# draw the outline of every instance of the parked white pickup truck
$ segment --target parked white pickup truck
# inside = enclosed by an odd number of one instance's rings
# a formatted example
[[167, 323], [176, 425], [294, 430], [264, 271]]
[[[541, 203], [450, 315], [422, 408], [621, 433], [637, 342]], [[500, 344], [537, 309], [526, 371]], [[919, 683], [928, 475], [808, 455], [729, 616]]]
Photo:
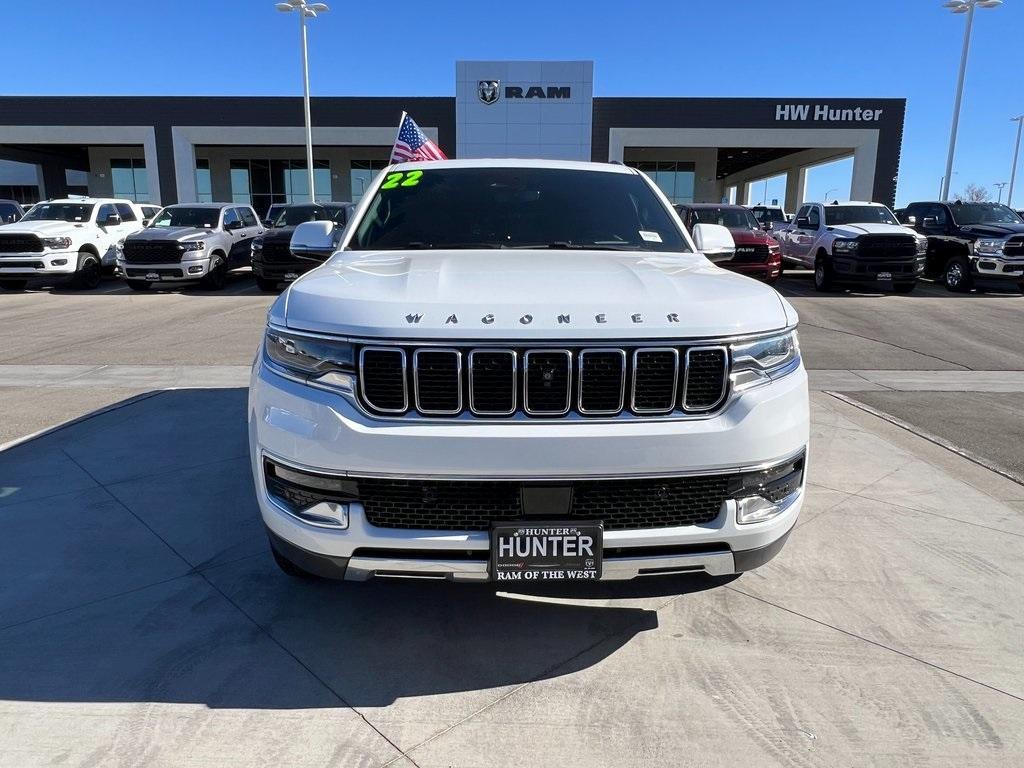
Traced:
[[454, 160], [389, 166], [371, 183], [339, 243], [330, 220], [300, 223], [291, 238], [291, 251], [329, 260], [298, 278], [272, 306], [249, 389], [248, 422], [256, 494], [275, 557], [285, 573], [359, 580], [388, 577], [510, 582], [618, 579], [697, 572], [726, 576], [759, 567], [781, 550], [803, 503], [809, 417], [807, 384], [796, 336], [797, 312], [771, 287], [713, 265], [700, 251], [733, 246], [726, 228], [698, 222], [691, 238], [663, 194], [644, 173], [620, 165], [530, 160]]
[[71, 280], [76, 287], [90, 289], [97, 287], [105, 269], [112, 270], [115, 264], [117, 243], [128, 235], [141, 229], [145, 217], [139, 206], [128, 200], [77, 197], [39, 202], [18, 222], [0, 226], [0, 288], [8, 290], [23, 290], [30, 281]]
[[814, 270], [815, 288], [820, 291], [830, 291], [842, 285], [858, 284], [889, 289], [899, 293], [912, 292], [924, 268], [928, 246], [927, 239], [899, 223], [888, 207], [878, 203], [849, 202], [832, 204], [806, 203], [799, 209], [791, 226], [772, 233], [781, 245], [783, 259]]

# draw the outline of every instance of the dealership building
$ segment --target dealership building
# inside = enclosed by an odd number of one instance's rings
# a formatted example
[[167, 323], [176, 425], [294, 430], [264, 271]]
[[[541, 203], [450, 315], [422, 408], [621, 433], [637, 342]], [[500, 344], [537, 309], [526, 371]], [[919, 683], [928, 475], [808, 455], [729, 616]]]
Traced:
[[[319, 200], [358, 200], [374, 175], [387, 163], [401, 113], [406, 110], [451, 158], [531, 157], [620, 162], [647, 171], [674, 202], [760, 201], [755, 185], [766, 178], [786, 175], [785, 208], [792, 212], [804, 198], [809, 168], [852, 157], [850, 198], [894, 204], [906, 103], [904, 99], [814, 98], [682, 98], [593, 96], [593, 61], [457, 61], [454, 97], [322, 97], [312, 99], [315, 189]], [[27, 202], [74, 193], [123, 197], [152, 202], [229, 201], [251, 203], [262, 213], [273, 202], [308, 200], [302, 99], [290, 97], [0, 97], [0, 196]]]

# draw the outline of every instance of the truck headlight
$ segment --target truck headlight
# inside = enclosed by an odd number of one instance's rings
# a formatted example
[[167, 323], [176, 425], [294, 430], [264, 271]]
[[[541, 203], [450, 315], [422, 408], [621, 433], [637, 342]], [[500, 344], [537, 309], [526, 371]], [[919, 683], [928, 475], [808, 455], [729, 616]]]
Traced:
[[917, 239], [917, 250], [916, 252], [918, 256], [923, 256], [927, 254], [928, 250], [928, 239], [924, 237]]
[[48, 238], [42, 238], [41, 241], [44, 248], [59, 249], [66, 249], [70, 248], [72, 240], [68, 237], [50, 237]]
[[355, 390], [354, 350], [352, 344], [343, 340], [326, 339], [295, 334], [268, 327], [265, 334], [264, 347], [265, 359], [271, 367], [293, 378], [298, 378], [307, 383], [351, 393]]
[[797, 498], [803, 486], [805, 463], [805, 455], [801, 454], [793, 460], [759, 471], [742, 474], [730, 494], [736, 503], [737, 523], [741, 525], [767, 521], [788, 509]]
[[198, 251], [205, 249], [205, 241], [192, 241], [181, 244], [185, 252]]
[[731, 381], [734, 391], [741, 391], [782, 377], [798, 368], [801, 360], [797, 333], [795, 329], [784, 333], [755, 340], [731, 345], [730, 350], [732, 361]]
[[263, 250], [264, 241], [262, 237], [256, 237], [252, 242], [252, 251], [257, 254]]
[[1007, 241], [1004, 239], [979, 239], [975, 245], [975, 250], [978, 254], [996, 256], [1002, 255], [1004, 246]]
[[838, 239], [834, 241], [833, 246], [834, 251], [838, 252], [847, 253], [852, 252], [857, 250], [859, 246], [858, 241], [854, 239]]

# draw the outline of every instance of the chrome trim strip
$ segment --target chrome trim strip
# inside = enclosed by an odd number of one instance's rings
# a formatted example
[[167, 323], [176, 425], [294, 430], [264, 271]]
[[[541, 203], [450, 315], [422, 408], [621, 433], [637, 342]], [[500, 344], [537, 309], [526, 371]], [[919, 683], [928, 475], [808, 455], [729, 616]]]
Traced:
[[[407, 372], [407, 362], [405, 350], [400, 348], [396, 350], [391, 347], [369, 347], [360, 348], [358, 374], [361, 399], [368, 404], [372, 409], [382, 413], [403, 414], [407, 412], [409, 406]], [[401, 357], [403, 384], [403, 409], [386, 409], [375, 406], [365, 392], [364, 357], [367, 351], [390, 353], [398, 352]]]
[[[413, 353], [413, 369], [414, 401], [416, 410], [422, 413], [432, 415], [456, 415], [462, 412], [463, 408], [462, 373], [462, 355], [459, 350], [450, 348], [431, 348], [429, 349], [416, 349]], [[423, 408], [420, 403], [418, 361], [420, 353], [447, 353], [456, 355], [457, 399], [457, 408], [453, 410], [429, 409]]]
[[[676, 409], [678, 391], [679, 369], [679, 354], [678, 349], [671, 347], [640, 348], [633, 351], [633, 369], [630, 410], [638, 414], [667, 414]], [[645, 408], [636, 407], [636, 386], [638, 365], [637, 364], [639, 355], [649, 352], [671, 352], [674, 357], [674, 363], [673, 384], [670, 405], [667, 409]]]
[[[513, 349], [491, 348], [475, 348], [470, 351], [468, 356], [469, 376], [469, 409], [474, 415], [489, 416], [511, 416], [516, 413], [518, 405], [518, 375], [519, 371], [518, 360], [518, 353]], [[473, 358], [477, 353], [510, 355], [512, 359], [511, 373], [512, 387], [511, 410], [503, 412], [482, 410], [475, 407], [473, 390], [474, 384]]]
[[429, 480], [442, 481], [477, 481], [481, 482], [500, 481], [534, 482], [559, 481], [670, 479], [698, 476], [710, 476], [756, 472], [793, 462], [807, 454], [807, 447], [805, 446], [782, 457], [759, 463], [733, 465], [720, 467], [682, 470], [673, 472], [557, 475], [506, 475], [490, 474], [486, 476], [372, 472], [357, 472], [339, 471], [306, 465], [280, 457], [266, 449], [261, 449], [261, 458], [267, 458], [274, 462], [293, 469], [321, 475], [347, 478]]
[[[681, 406], [683, 410], [693, 413], [702, 413], [711, 411], [719, 407], [726, 397], [730, 380], [730, 369], [729, 350], [725, 345], [691, 347], [686, 350], [683, 392], [681, 400]], [[703, 351], [721, 351], [724, 356], [724, 374], [722, 378], [722, 389], [715, 403], [709, 407], [691, 408], [686, 405], [690, 371], [690, 357], [692, 353]]]
[[[580, 414], [587, 415], [612, 415], [622, 412], [624, 405], [625, 385], [627, 371], [625, 350], [617, 348], [584, 348], [577, 353], [578, 366], [577, 397], [577, 409]], [[618, 354], [621, 360], [620, 377], [620, 393], [617, 409], [584, 409], [583, 404], [584, 360], [586, 355], [595, 353]]]
[[[572, 387], [573, 356], [571, 350], [564, 349], [549, 349], [539, 350], [531, 349], [525, 352], [523, 356], [524, 404], [524, 411], [527, 415], [538, 416], [556, 417], [566, 415], [571, 409]], [[531, 355], [537, 353], [549, 354], [554, 353], [565, 354], [566, 362], [567, 383], [565, 394], [565, 409], [560, 411], [535, 411], [530, 408], [529, 401], [529, 360]]]

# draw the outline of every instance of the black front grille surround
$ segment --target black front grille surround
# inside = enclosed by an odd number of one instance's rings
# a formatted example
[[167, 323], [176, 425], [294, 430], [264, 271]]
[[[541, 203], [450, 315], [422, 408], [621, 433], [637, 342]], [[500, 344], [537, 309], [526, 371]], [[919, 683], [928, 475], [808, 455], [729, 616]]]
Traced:
[[122, 251], [126, 263], [137, 264], [159, 264], [180, 262], [185, 251], [184, 247], [180, 242], [169, 240], [134, 240], [128, 237], [123, 244]]
[[1008, 240], [1003, 249], [1004, 256], [1013, 257], [1017, 257], [1024, 256], [1024, 237], [1017, 236]]
[[461, 417], [508, 417], [519, 414], [534, 418], [639, 416], [706, 416], [727, 402], [729, 389], [729, 349], [723, 345], [678, 347], [648, 345], [595, 347], [445, 347], [410, 343], [391, 346], [368, 345], [358, 350], [359, 401], [370, 413], [384, 416]]
[[295, 261], [290, 250], [290, 238], [286, 237], [269, 238], [264, 240], [261, 253], [261, 257], [265, 262], [272, 263], [281, 263]]
[[736, 245], [735, 253], [731, 261], [734, 263], [762, 263], [767, 261], [770, 254], [768, 244], [762, 244], [746, 245]]
[[44, 247], [40, 238], [33, 234], [8, 234], [4, 233], [0, 235], [0, 253], [40, 253], [44, 251]]

